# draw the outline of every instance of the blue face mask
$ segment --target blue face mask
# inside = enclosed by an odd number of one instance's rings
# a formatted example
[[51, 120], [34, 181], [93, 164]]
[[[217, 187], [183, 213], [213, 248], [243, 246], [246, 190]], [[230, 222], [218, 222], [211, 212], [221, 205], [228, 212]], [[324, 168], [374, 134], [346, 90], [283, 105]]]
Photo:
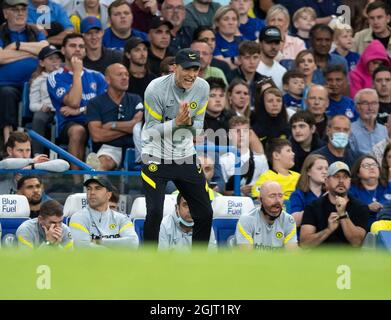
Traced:
[[336, 132], [334, 133], [333, 134], [331, 140], [332, 145], [336, 148], [338, 149], [342, 149], [346, 147], [348, 144], [349, 140], [349, 136], [347, 133], [341, 132]]

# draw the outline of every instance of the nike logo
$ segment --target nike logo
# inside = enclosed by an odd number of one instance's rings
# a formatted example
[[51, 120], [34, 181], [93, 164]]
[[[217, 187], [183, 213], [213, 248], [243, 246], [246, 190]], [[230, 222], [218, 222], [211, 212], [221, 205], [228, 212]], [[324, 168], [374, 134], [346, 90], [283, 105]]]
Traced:
[[222, 52], [226, 52], [230, 50], [226, 48], [222, 48], [221, 51]]

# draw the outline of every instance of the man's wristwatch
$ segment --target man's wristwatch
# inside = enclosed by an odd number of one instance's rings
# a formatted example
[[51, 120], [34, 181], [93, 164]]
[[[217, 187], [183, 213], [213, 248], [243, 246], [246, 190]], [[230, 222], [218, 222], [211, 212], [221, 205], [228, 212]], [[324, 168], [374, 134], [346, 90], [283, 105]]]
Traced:
[[349, 216], [347, 212], [346, 211], [343, 215], [339, 216], [339, 219], [337, 220], [345, 219], [349, 218]]
[[18, 50], [19, 52], [20, 47], [20, 43], [21, 42], [17, 41], [15, 43], [16, 50]]
[[80, 114], [81, 114], [85, 112], [86, 111], [86, 107], [81, 107], [79, 108]]
[[113, 121], [115, 122], [112, 122], [111, 127], [112, 129], [116, 129], [117, 127], [117, 122]]

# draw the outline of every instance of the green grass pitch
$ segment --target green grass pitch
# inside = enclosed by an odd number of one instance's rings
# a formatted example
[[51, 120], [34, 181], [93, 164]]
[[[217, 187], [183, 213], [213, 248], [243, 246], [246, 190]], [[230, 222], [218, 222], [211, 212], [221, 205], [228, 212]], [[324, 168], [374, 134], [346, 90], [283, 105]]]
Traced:
[[[0, 252], [1, 261], [0, 268], [1, 282], [0, 299], [130, 299], [134, 300], [145, 299], [151, 300], [184, 299], [194, 300], [201, 299], [248, 299], [252, 300], [265, 299], [391, 299], [391, 254], [382, 251], [344, 250], [336, 249], [287, 252], [257, 252], [247, 253], [228, 250], [212, 254], [195, 248], [192, 253], [158, 252], [146, 248], [137, 251], [120, 251], [104, 250], [64, 252], [48, 251], [21, 252], [6, 250]], [[337, 285], [339, 276], [337, 272], [340, 265], [348, 265], [350, 272], [350, 289], [339, 289]], [[39, 289], [42, 278], [48, 276], [47, 270], [50, 270], [50, 289]], [[40, 273], [39, 266], [43, 265], [49, 267], [44, 273]], [[341, 276], [348, 276], [346, 272]]]

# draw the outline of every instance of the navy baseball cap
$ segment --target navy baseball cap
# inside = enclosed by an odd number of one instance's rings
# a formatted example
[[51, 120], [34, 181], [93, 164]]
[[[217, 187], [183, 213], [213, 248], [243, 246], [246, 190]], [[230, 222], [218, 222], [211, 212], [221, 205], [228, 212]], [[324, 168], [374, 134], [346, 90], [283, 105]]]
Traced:
[[277, 27], [273, 26], [267, 26], [263, 28], [262, 28], [260, 33], [259, 36], [259, 40], [262, 41], [269, 42], [273, 42], [282, 41], [281, 31]]
[[97, 29], [102, 30], [102, 26], [101, 22], [97, 17], [93, 16], [88, 16], [81, 21], [80, 25], [80, 29], [81, 33], [86, 33], [90, 30], [94, 28]]
[[105, 188], [110, 192], [112, 192], [114, 188], [113, 187], [113, 186], [109, 180], [107, 178], [99, 176], [97, 176], [86, 180], [84, 183], [84, 186], [87, 187], [90, 183], [94, 182], [100, 185]]
[[52, 44], [41, 49], [38, 55], [39, 60], [42, 60], [54, 54], [59, 54], [61, 58], [62, 56], [61, 51], [54, 46]]
[[188, 69], [192, 67], [196, 67], [200, 68], [201, 67], [200, 58], [200, 53], [197, 51], [193, 50], [189, 48], [185, 48], [178, 51], [175, 57], [175, 64], [180, 65], [183, 69]]

